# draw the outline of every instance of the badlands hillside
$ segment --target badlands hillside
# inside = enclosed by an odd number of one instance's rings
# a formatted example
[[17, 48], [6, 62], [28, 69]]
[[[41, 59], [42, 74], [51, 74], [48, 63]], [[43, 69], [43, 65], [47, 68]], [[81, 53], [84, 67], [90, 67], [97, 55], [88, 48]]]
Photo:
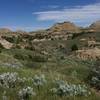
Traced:
[[78, 26], [71, 22], [64, 22], [55, 24], [51, 27], [45, 30], [41, 30], [37, 31], [27, 32], [21, 30], [13, 31], [9, 30], [11, 29], [1, 28], [0, 31], [0, 100], [100, 100], [100, 30], [100, 23], [99, 21], [92, 23], [89, 27], [83, 28]]
[[81, 32], [81, 28], [77, 26], [73, 23], [69, 22], [65, 22], [61, 23], [58, 23], [52, 26], [49, 30], [52, 32], [63, 32], [63, 31], [71, 33], [80, 33]]

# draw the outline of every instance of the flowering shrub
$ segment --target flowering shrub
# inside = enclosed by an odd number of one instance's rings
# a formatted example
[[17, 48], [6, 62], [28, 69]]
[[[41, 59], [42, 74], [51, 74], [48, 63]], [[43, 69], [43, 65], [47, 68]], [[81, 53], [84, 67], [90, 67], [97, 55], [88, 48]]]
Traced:
[[18, 78], [18, 73], [14, 72], [14, 73], [7, 72], [9, 73], [4, 73], [0, 75], [0, 86], [5, 86], [3, 87], [11, 88], [15, 87], [15, 86], [18, 82], [21, 83], [19, 82], [24, 82], [25, 81], [24, 77], [23, 79], [19, 77]]
[[53, 94], [56, 94], [60, 96], [66, 95], [71, 96], [79, 96], [77, 95], [82, 96], [87, 96], [89, 93], [90, 95], [90, 93], [85, 85], [79, 85], [81, 84], [77, 85], [73, 84], [69, 84], [61, 80], [57, 80], [55, 83], [55, 88], [52, 88], [51, 91]]
[[35, 75], [33, 79], [33, 84], [39, 88], [39, 87], [44, 85], [46, 82], [45, 76], [43, 75]]
[[98, 71], [94, 71], [96, 72], [91, 75], [91, 79], [89, 81], [92, 86], [99, 90], [100, 90], [100, 73]]
[[17, 83], [18, 74], [16, 73], [8, 73], [10, 72], [2, 74], [0, 76], [0, 85], [8, 88], [13, 87], [15, 87], [16, 81]]
[[23, 66], [21, 63], [16, 61], [17, 62], [1, 62], [0, 60], [0, 66], [3, 67], [1, 66], [13, 68], [19, 69], [17, 68], [22, 68]]
[[100, 90], [100, 59], [97, 59], [91, 69], [88, 77], [87, 80], [91, 86], [95, 87], [96, 89]]
[[18, 96], [20, 100], [28, 100], [31, 96], [35, 96], [36, 94], [33, 90], [33, 88], [29, 87], [25, 88], [24, 88], [19, 91]]

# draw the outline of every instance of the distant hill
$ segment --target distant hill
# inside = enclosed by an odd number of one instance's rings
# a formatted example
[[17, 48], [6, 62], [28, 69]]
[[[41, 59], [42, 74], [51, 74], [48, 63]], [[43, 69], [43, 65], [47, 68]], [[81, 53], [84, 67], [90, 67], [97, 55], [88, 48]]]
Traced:
[[49, 30], [53, 32], [62, 32], [63, 31], [71, 33], [77, 33], [81, 32], [81, 28], [77, 26], [73, 23], [69, 22], [65, 22], [61, 23], [58, 23], [52, 26]]
[[90, 25], [89, 29], [93, 30], [95, 32], [100, 32], [100, 21], [98, 21], [94, 22], [94, 23]]
[[12, 32], [10, 29], [6, 28], [0, 28], [0, 33], [5, 33]]
[[[52, 34], [59, 32], [57, 33], [61, 33], [62, 31], [62, 35], [64, 33], [79, 33], [84, 31], [87, 32], [89, 31], [94, 32], [100, 32], [100, 20], [98, 21], [97, 21], [91, 24], [89, 27], [85, 28], [78, 26], [71, 22], [65, 21], [67, 22], [57, 23], [55, 24], [49, 28], [45, 30], [38, 30], [40, 31], [36, 30], [38, 31], [27, 32], [23, 30], [17, 30], [16, 33], [22, 34], [33, 33], [37, 33], [35, 34], [40, 33], [54, 33]], [[7, 28], [0, 28], [0, 33], [8, 33], [13, 32], [13, 31]]]

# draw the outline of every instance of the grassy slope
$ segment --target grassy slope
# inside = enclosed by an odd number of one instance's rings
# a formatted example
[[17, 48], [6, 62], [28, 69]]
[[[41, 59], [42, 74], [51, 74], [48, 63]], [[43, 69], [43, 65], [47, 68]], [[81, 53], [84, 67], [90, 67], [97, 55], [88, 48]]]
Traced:
[[[100, 98], [99, 94], [98, 96], [94, 91], [91, 96], [85, 97], [84, 96], [80, 97], [64, 97], [60, 98], [59, 96], [52, 96], [49, 91], [50, 88], [52, 88], [52, 80], [58, 77], [63, 80], [65, 80], [71, 83], [75, 83], [76, 84], [78, 83], [85, 84], [83, 80], [84, 80], [84, 77], [85, 79], [89, 72], [89, 70], [90, 64], [86, 62], [83, 62], [79, 60], [75, 60], [74, 58], [66, 58], [66, 60], [64, 60], [59, 63], [54, 65], [55, 64], [50, 65], [50, 63], [47, 63], [43, 65], [48, 66], [48, 68], [44, 67], [42, 67], [38, 69], [23, 68], [21, 69], [8, 68], [2, 67], [0, 69], [0, 74], [6, 72], [15, 72], [19, 73], [20, 78], [21, 77], [25, 77], [27, 78], [32, 77], [36, 74], [40, 74], [41, 73], [45, 75], [48, 81], [48, 84], [44, 86], [38, 91], [36, 87], [33, 86], [31, 82], [27, 82], [22, 85], [18, 85], [16, 88], [12, 89], [7, 89], [7, 94], [10, 100], [17, 100], [17, 94], [20, 88], [25, 87], [27, 85], [33, 87], [34, 89], [37, 93], [38, 94], [31, 99], [29, 100], [67, 100], [65, 99], [72, 100], [99, 100]], [[1, 88], [0, 91], [0, 99], [2, 96], [2, 94], [4, 90], [4, 88]], [[72, 75], [73, 71], [76, 71], [77, 72], [77, 76], [73, 77]], [[2, 100], [1, 98], [0, 100]]]
[[[80, 60], [75, 58], [67, 57], [67, 53], [66, 56], [67, 58], [63, 60], [55, 59], [53, 61], [49, 62], [39, 62], [30, 61], [33, 62], [35, 68], [27, 68], [27, 67], [20, 69], [8, 68], [4, 67], [0, 67], [0, 74], [6, 72], [18, 72], [20, 77], [25, 77], [27, 78], [32, 77], [37, 73], [43, 73], [46, 77], [48, 81], [48, 85], [45, 86], [38, 91], [37, 91], [36, 87], [33, 86], [31, 82], [27, 82], [23, 84], [25, 85], [19, 85], [14, 89], [6, 90], [8, 91], [7, 94], [9, 98], [9, 100], [16, 100], [17, 98], [17, 92], [18, 92], [20, 88], [25, 87], [27, 85], [28, 85], [34, 88], [34, 89], [37, 93], [37, 96], [33, 97], [33, 99], [31, 100], [67, 100], [65, 99], [72, 100], [100, 100], [100, 96], [94, 91], [91, 96], [87, 97], [65, 97], [61, 98], [57, 96], [53, 96], [50, 94], [48, 88], [49, 90], [52, 86], [52, 82], [51, 82], [54, 78], [59, 77], [62, 79], [67, 81], [71, 83], [76, 83], [87, 84], [83, 82], [85, 81], [84, 80], [88, 75], [90, 70], [89, 70], [91, 66], [91, 62], [84, 62]], [[42, 47], [38, 48], [41, 50], [41, 48], [45, 49], [53, 55], [53, 57], [58, 58], [60, 56], [58, 52], [54, 51], [53, 47], [54, 48], [58, 47], [59, 44], [64, 44], [67, 51], [68, 52], [70, 51], [70, 47], [75, 43], [76, 45], [77, 43], [79, 47], [84, 46], [79, 42], [80, 38], [84, 38], [88, 37], [92, 35], [92, 36], [96, 36], [96, 39], [100, 41], [99, 36], [100, 38], [100, 34], [96, 33], [94, 34], [84, 34], [75, 38], [76, 39], [65, 41], [59, 41], [61, 40], [52, 41], [42, 42]], [[33, 54], [33, 52], [28, 50], [4, 50], [3, 53], [8, 55], [12, 55], [12, 56], [16, 54], [20, 55], [24, 55], [25, 59], [26, 60], [19, 60], [24, 63], [27, 61], [28, 61], [28, 64], [30, 59], [26, 56]], [[2, 94], [4, 90], [3, 88], [0, 88], [0, 100], [2, 100]], [[72, 75], [75, 70], [77, 73], [77, 74], [74, 78], [73, 75]], [[34, 51], [34, 53], [38, 53], [40, 52]], [[37, 45], [37, 43], [33, 44], [36, 45]], [[2, 56], [0, 56], [1, 58], [2, 61]], [[8, 58], [10, 59], [9, 56]], [[40, 67], [37, 67], [38, 66]]]

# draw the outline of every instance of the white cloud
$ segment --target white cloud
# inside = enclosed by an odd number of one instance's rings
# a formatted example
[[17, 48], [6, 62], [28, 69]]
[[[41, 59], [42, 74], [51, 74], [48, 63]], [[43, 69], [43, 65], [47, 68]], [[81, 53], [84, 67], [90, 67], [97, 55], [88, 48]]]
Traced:
[[48, 8], [55, 9], [59, 8], [61, 6], [55, 5], [49, 5]]
[[75, 22], [80, 23], [81, 23], [85, 22], [83, 23], [88, 22], [86, 23], [91, 22], [96, 20], [100, 20], [100, 3], [96, 3], [96, 4], [87, 5], [83, 6], [78, 6], [71, 8], [65, 8], [61, 10], [56, 10], [48, 11], [38, 12], [32, 13], [36, 15], [37, 15], [37, 19], [40, 21], [47, 21], [45, 20], [49, 21], [47, 20], [60, 21], [64, 21], [66, 20]]

